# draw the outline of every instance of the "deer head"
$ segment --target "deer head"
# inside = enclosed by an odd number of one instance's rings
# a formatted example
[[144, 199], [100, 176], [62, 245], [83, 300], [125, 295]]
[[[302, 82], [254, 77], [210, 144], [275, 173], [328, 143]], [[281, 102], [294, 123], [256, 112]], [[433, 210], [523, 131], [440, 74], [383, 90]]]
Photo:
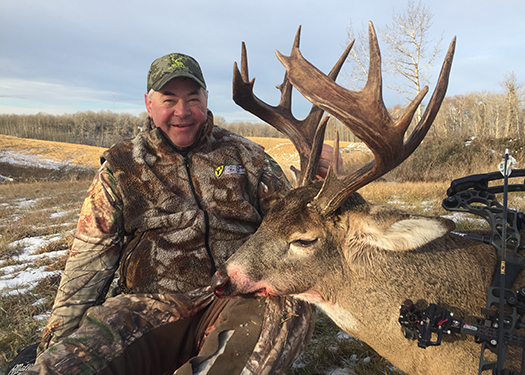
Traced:
[[[417, 108], [428, 90], [427, 86], [413, 101], [400, 118], [394, 119], [389, 115], [382, 98], [381, 58], [375, 31], [371, 22], [369, 26], [370, 50], [370, 66], [366, 86], [359, 92], [347, 90], [334, 81], [353, 44], [351, 43], [328, 75], [323, 74], [303, 57], [299, 50], [300, 28], [297, 33], [290, 57], [277, 53], [277, 57], [287, 69], [284, 81], [279, 87], [282, 93], [280, 104], [276, 108], [264, 103], [253, 94], [254, 80], [249, 81], [245, 44], [242, 48], [241, 72], [234, 65], [233, 96], [236, 103], [287, 135], [298, 150], [301, 159], [300, 186], [292, 190], [270, 210], [257, 232], [219, 269], [212, 283], [216, 288], [216, 295], [223, 296], [245, 294], [268, 294], [309, 295], [309, 302], [325, 298], [331, 291], [323, 290], [323, 279], [332, 278], [325, 284], [333, 286], [335, 277], [342, 277], [349, 264], [368, 248], [384, 248], [390, 250], [404, 250], [420, 246], [450, 230], [454, 224], [438, 219], [415, 218], [411, 215], [392, 211], [385, 212], [366, 203], [356, 191], [391, 170], [404, 161], [419, 145], [427, 133], [445, 96], [455, 45], [455, 38], [451, 43], [433, 95], [421, 119], [406, 141], [405, 134]], [[331, 166], [324, 182], [314, 181], [327, 120], [321, 119], [324, 111], [337, 118], [369, 147], [375, 159], [347, 176], [338, 174], [338, 139], [337, 134]], [[313, 104], [309, 116], [300, 122], [292, 116], [290, 108], [292, 85]], [[395, 225], [403, 230], [388, 232], [385, 228]], [[418, 232], [417, 236], [406, 234], [412, 231]], [[315, 267], [308, 267], [309, 262], [315, 263]], [[340, 215], [341, 207], [346, 214]], [[355, 240], [367, 237], [366, 241]], [[375, 234], [383, 231], [381, 237]]]

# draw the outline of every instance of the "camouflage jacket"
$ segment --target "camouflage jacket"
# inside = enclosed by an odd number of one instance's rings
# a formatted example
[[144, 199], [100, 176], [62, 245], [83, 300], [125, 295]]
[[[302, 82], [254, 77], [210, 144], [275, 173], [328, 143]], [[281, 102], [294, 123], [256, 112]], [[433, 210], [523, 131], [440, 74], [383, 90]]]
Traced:
[[40, 349], [44, 349], [72, 333], [78, 326], [84, 313], [89, 307], [103, 302], [116, 272], [119, 267], [120, 284], [124, 292], [139, 293], [185, 293], [196, 299], [209, 292], [208, 284], [215, 268], [227, 260], [256, 229], [272, 203], [289, 190], [290, 186], [279, 166], [265, 153], [262, 147], [234, 133], [213, 125], [213, 118], [210, 111], [207, 123], [199, 141], [190, 150], [178, 150], [157, 128], [140, 134], [132, 140], [118, 143], [102, 155], [102, 165], [89, 189], [82, 208], [70, 255], [65, 268], [52, 312], [46, 327]]

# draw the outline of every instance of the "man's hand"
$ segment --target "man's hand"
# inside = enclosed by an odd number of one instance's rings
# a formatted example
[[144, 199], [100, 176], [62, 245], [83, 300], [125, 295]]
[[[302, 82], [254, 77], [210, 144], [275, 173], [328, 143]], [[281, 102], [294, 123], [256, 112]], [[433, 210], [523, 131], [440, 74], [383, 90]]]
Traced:
[[[317, 176], [323, 179], [326, 177], [330, 163], [331, 163], [333, 154], [333, 147], [327, 144], [323, 144], [321, 156], [318, 165]], [[340, 153], [338, 153], [338, 157], [339, 165], [338, 173], [340, 173], [343, 162], [343, 159]]]

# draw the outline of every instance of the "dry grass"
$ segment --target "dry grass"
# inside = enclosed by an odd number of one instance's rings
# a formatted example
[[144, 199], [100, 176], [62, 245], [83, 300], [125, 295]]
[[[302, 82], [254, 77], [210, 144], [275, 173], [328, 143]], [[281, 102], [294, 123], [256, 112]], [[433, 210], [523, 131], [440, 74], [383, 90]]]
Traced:
[[79, 165], [89, 167], [98, 168], [99, 164], [99, 156], [106, 148], [83, 145], [71, 144], [59, 142], [46, 141], [14, 137], [0, 134], [0, 143], [2, 151], [10, 151], [28, 155], [32, 155], [37, 158], [53, 160], [59, 162]]
[[358, 191], [367, 200], [372, 203], [379, 205], [390, 205], [421, 214], [438, 216], [448, 214], [441, 206], [442, 199], [446, 197], [446, 191], [450, 184], [442, 182], [432, 183], [425, 183], [403, 182], [398, 183], [381, 181], [367, 185]]
[[518, 161], [512, 168], [523, 168], [525, 159], [525, 139], [499, 139], [463, 138], [454, 137], [445, 139], [426, 139], [406, 161], [393, 171], [389, 173], [390, 179], [405, 181], [445, 181], [449, 182], [455, 179], [469, 175], [496, 171], [498, 163], [502, 161], [507, 147], [511, 157]]
[[399, 370], [395, 369], [389, 362], [380, 356], [371, 348], [361, 341], [349, 336], [343, 332], [323, 313], [318, 313], [316, 319], [314, 333], [310, 343], [292, 368], [287, 371], [287, 375], [306, 375], [329, 374], [338, 369], [341, 371], [336, 374], [385, 375], [400, 375], [404, 373]]
[[[4, 274], [5, 267], [12, 266], [18, 267], [16, 272], [40, 268], [46, 271], [61, 271], [64, 267], [68, 249], [81, 205], [90, 181], [46, 182], [22, 183], [0, 185], [0, 265], [0, 276]], [[39, 340], [45, 320], [37, 317], [50, 311], [54, 298], [60, 277], [60, 272], [50, 275], [27, 287], [21, 285], [20, 290], [0, 291], [0, 371], [22, 348]], [[23, 244], [28, 240], [41, 240], [42, 244], [28, 256], [35, 256], [32, 265], [25, 267], [23, 261], [16, 258], [27, 246]]]
[[[105, 148], [83, 145], [38, 140], [14, 137], [0, 134], [0, 151], [7, 152], [14, 152], [26, 155], [33, 155], [38, 159], [47, 159], [62, 163], [77, 164], [87, 167], [98, 168], [100, 155], [105, 151]], [[249, 139], [264, 146], [266, 151], [280, 163], [284, 166], [293, 165], [298, 166], [299, 159], [291, 141], [285, 138], [277, 138], [249, 137]], [[350, 142], [341, 142], [340, 148], [348, 146]], [[332, 140], [326, 143], [333, 144]]]
[[13, 255], [9, 245], [15, 241], [25, 238], [55, 234], [61, 234], [74, 229], [82, 201], [85, 196], [89, 181], [59, 182], [44, 182], [9, 184], [0, 185], [0, 259], [5, 259]]

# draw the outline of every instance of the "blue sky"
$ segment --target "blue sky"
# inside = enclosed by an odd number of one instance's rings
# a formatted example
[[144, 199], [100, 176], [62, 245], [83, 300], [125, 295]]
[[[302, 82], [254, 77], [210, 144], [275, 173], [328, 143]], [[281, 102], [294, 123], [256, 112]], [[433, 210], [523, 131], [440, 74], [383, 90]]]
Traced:
[[[328, 72], [342, 52], [348, 40], [347, 32], [351, 22], [356, 29], [370, 20], [379, 28], [391, 22], [393, 12], [404, 11], [407, 1], [307, 0], [224, 0], [220, 1], [202, 0], [151, 0], [147, 2], [132, 0], [93, 0], [89, 1], [57, 0], [1, 0], [0, 8], [0, 113], [47, 113], [56, 114], [106, 110], [136, 114], [143, 112], [147, 70], [153, 60], [170, 52], [183, 52], [193, 56], [201, 63], [210, 93], [209, 107], [213, 112], [229, 121], [253, 121], [254, 117], [236, 106], [231, 99], [231, 84], [233, 61], [239, 61], [241, 42], [246, 41], [251, 77], [256, 77], [255, 94], [272, 105], [278, 104], [279, 92], [274, 87], [282, 82], [284, 69], [275, 56], [275, 50], [288, 55], [297, 29], [302, 24], [301, 50], [304, 56], [324, 72]], [[484, 0], [443, 0], [439, 2], [422, 0], [423, 4], [434, 14], [431, 32], [435, 41], [443, 37], [441, 54], [434, 65], [430, 85], [432, 90], [446, 50], [453, 37], [458, 37], [448, 94], [455, 95], [484, 90], [500, 91], [505, 73], [514, 72], [520, 84], [525, 81], [525, 0], [503, 0], [499, 2]], [[300, 118], [307, 114], [309, 107], [296, 91], [294, 98], [294, 114]], [[385, 91], [387, 105], [403, 104], [404, 99]], [[344, 69], [338, 81], [341, 85], [347, 85], [349, 69]]]

